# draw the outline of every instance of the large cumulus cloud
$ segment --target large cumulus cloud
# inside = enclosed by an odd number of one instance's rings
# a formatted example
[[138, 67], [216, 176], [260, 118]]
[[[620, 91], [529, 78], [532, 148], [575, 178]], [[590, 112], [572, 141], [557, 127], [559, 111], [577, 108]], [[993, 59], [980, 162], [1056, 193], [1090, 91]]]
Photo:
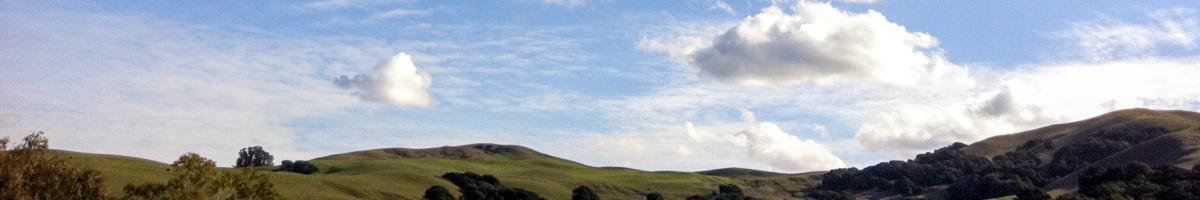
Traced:
[[409, 54], [399, 53], [376, 66], [371, 72], [357, 75], [353, 77], [343, 76], [337, 78], [334, 82], [337, 86], [348, 89], [355, 89], [357, 94], [365, 100], [400, 106], [428, 106], [432, 104], [432, 99], [428, 91], [431, 81], [430, 76], [426, 73], [418, 71]]
[[1100, 63], [1073, 63], [1037, 65], [1004, 73], [997, 84], [990, 89], [977, 92], [971, 97], [958, 100], [932, 100], [921, 102], [909, 102], [887, 109], [861, 125], [855, 137], [861, 143], [868, 148], [902, 157], [925, 151], [954, 142], [973, 142], [992, 136], [1017, 132], [1057, 123], [1062, 123], [1084, 119], [1112, 111], [1129, 108], [1200, 110], [1200, 90], [1190, 89], [1200, 85], [1200, 80], [1194, 77], [1200, 70], [1200, 58], [1158, 58], [1111, 61]]
[[[827, 3], [797, 2], [790, 13], [779, 7], [768, 7], [758, 14], [750, 17], [711, 40], [708, 46], [687, 52], [684, 59], [704, 76], [735, 83], [764, 84], [800, 82], [815, 82], [819, 83], [862, 80], [895, 85], [913, 85], [944, 82], [967, 83], [966, 70], [946, 60], [937, 46], [937, 40], [929, 34], [909, 31], [903, 26], [891, 22], [879, 12], [852, 13], [836, 8]], [[665, 50], [673, 53], [679, 50]]]

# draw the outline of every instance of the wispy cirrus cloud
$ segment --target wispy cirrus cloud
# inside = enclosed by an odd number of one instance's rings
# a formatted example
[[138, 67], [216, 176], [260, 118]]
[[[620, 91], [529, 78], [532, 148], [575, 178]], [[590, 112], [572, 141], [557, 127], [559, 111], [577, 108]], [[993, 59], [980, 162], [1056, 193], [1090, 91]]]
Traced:
[[1071, 23], [1070, 28], [1057, 32], [1056, 36], [1064, 39], [1080, 50], [1078, 54], [1088, 60], [1097, 61], [1126, 58], [1135, 58], [1156, 55], [1163, 48], [1174, 47], [1191, 50], [1196, 48], [1196, 41], [1200, 34], [1200, 22], [1197, 16], [1197, 11], [1189, 8], [1176, 7], [1172, 8], [1154, 10], [1146, 13], [1144, 19], [1133, 20], [1127, 19], [1119, 19], [1111, 16], [1101, 17], [1096, 20]]

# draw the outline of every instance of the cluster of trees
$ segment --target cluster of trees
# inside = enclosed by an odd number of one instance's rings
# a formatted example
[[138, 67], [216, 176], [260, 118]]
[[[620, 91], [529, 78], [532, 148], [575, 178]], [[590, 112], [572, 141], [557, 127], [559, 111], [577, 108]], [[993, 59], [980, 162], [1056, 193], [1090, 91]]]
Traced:
[[284, 160], [276, 170], [277, 171], [283, 171], [304, 174], [308, 175], [319, 171], [319, 168], [307, 161], [300, 160], [294, 161], [288, 160]]
[[274, 157], [260, 146], [255, 146], [251, 147], [244, 148], [239, 151], [239, 156], [236, 162], [234, 167], [240, 168], [247, 167], [260, 167], [273, 166]]
[[278, 199], [279, 195], [275, 191], [273, 185], [265, 175], [252, 168], [242, 168], [237, 172], [219, 171], [213, 161], [194, 153], [188, 153], [181, 156], [178, 160], [171, 164], [169, 171], [174, 175], [167, 183], [150, 183], [138, 185], [128, 185], [123, 188], [127, 196], [121, 199], [135, 200], [180, 199], [196, 200], [209, 199]]
[[242, 168], [238, 173], [217, 170], [214, 162], [194, 153], [185, 154], [168, 169], [173, 175], [167, 183], [153, 183], [137, 185], [125, 185], [124, 190], [126, 197], [112, 197], [104, 191], [104, 180], [100, 173], [94, 170], [74, 167], [66, 163], [66, 159], [49, 150], [48, 141], [43, 132], [36, 132], [24, 138], [23, 143], [8, 149], [9, 138], [0, 138], [0, 200], [51, 199], [118, 199], [141, 200], [177, 199], [183, 200], [222, 199], [279, 199], [273, 185], [264, 174], [257, 173], [254, 168]]
[[[533, 192], [519, 188], [510, 187], [502, 185], [497, 177], [490, 175], [481, 175], [471, 172], [460, 173], [450, 172], [439, 177], [450, 182], [459, 188], [459, 190], [462, 195], [461, 200], [544, 200], [537, 194]], [[455, 199], [446, 188], [439, 186], [434, 186], [426, 190], [424, 199], [437, 200], [451, 200]]]
[[1079, 188], [1078, 193], [1087, 198], [1073, 197], [1080, 199], [1090, 198], [1097, 199], [1200, 199], [1200, 168], [1194, 167], [1190, 170], [1180, 168], [1172, 166], [1159, 166], [1155, 167], [1139, 162], [1132, 162], [1122, 166], [1093, 166], [1082, 171], [1078, 179]]
[[8, 138], [0, 138], [0, 200], [47, 199], [105, 199], [106, 195], [102, 177], [99, 173], [93, 170], [76, 168], [67, 164], [64, 158], [52, 154], [48, 147], [48, 140], [42, 132], [36, 132], [24, 137], [23, 143], [8, 149]]
[[[425, 191], [422, 199], [429, 200], [543, 200], [537, 193], [526, 190], [502, 185], [497, 177], [490, 175], [482, 175], [471, 172], [449, 172], [439, 177], [457, 186], [462, 195], [459, 199], [454, 197], [447, 188], [440, 186], [432, 186]], [[695, 195], [685, 198], [689, 200], [750, 200], [757, 199], [745, 195], [740, 187], [736, 185], [719, 185], [718, 190], [706, 195]], [[571, 200], [598, 200], [602, 198], [589, 186], [579, 186], [572, 190]], [[646, 200], [663, 200], [664, 196], [660, 193], [652, 192], [646, 195]]]
[[[919, 155], [914, 159], [906, 161], [890, 161], [867, 167], [861, 170], [854, 168], [835, 169], [823, 175], [821, 184], [808, 193], [809, 197], [820, 199], [852, 199], [851, 193], [857, 191], [877, 190], [888, 191], [907, 196], [924, 194], [931, 186], [950, 185], [951, 190], [963, 188], [958, 194], [951, 194], [951, 199], [979, 199], [995, 197], [992, 193], [999, 193], [1012, 194], [1013, 190], [1026, 189], [1022, 187], [1007, 187], [1007, 180], [1021, 180], [1010, 175], [1006, 170], [998, 167], [989, 159], [964, 153], [960, 149], [967, 145], [960, 143], [956, 143], [949, 146], [927, 153]], [[996, 191], [972, 191], [970, 190], [985, 187]], [[992, 181], [997, 179], [1001, 181]]]
[[821, 184], [806, 193], [809, 197], [819, 199], [853, 199], [852, 193], [867, 191], [885, 191], [904, 196], [922, 195], [934, 186], [945, 186], [945, 198], [950, 199], [984, 199], [1015, 195], [1020, 199], [1050, 199], [1040, 188], [1071, 173], [1088, 167], [1093, 163], [1143, 141], [1167, 134], [1168, 130], [1160, 127], [1134, 123], [1118, 127], [1096, 130], [1079, 140], [1058, 148], [1048, 162], [1043, 162], [1037, 155], [1056, 149], [1050, 140], [1029, 140], [1014, 150], [990, 159], [965, 153], [960, 150], [966, 144], [958, 143], [927, 153], [922, 154], [911, 160], [886, 162], [860, 169], [854, 168], [835, 169], [823, 175]]

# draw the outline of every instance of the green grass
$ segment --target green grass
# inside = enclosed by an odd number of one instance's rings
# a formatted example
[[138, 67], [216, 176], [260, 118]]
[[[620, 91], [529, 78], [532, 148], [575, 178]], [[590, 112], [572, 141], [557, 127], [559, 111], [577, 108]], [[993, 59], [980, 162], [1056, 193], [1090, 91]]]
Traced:
[[[402, 156], [380, 150], [372, 150], [332, 156], [311, 160], [321, 171], [311, 175], [282, 172], [266, 172], [284, 199], [418, 199], [425, 189], [433, 185], [441, 185], [456, 191], [452, 184], [436, 177], [444, 173], [470, 171], [482, 174], [496, 175], [503, 184], [533, 191], [548, 199], [569, 199], [571, 189], [581, 185], [586, 185], [594, 188], [604, 199], [642, 199], [647, 192], [659, 192], [672, 199], [681, 199], [689, 195], [705, 194], [713, 190], [720, 184], [732, 183], [742, 185], [751, 194], [772, 199], [785, 199], [788, 191], [779, 188], [766, 188], [759, 190], [747, 186], [754, 185], [780, 185], [775, 182], [798, 185], [786, 189], [795, 189], [811, 183], [811, 173], [796, 179], [784, 174], [774, 177], [733, 178], [686, 172], [652, 172], [621, 168], [593, 167], [535, 152], [511, 153], [474, 153], [464, 157], [447, 158], [436, 154], [417, 154]], [[68, 163], [100, 171], [106, 177], [106, 186], [110, 193], [119, 196], [124, 185], [132, 183], [164, 182], [168, 179], [167, 164], [131, 157], [58, 151], [68, 156]], [[439, 149], [403, 150], [407, 153], [414, 151], [433, 151]]]

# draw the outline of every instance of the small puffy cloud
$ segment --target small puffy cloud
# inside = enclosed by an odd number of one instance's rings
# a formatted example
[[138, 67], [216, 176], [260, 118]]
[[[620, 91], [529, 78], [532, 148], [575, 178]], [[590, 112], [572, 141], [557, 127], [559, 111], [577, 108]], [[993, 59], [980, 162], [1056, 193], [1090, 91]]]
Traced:
[[1018, 132], [1053, 124], [1081, 120], [1115, 110], [1140, 107], [1146, 108], [1196, 110], [1200, 109], [1200, 90], [1189, 89], [1200, 85], [1200, 79], [1193, 77], [1200, 72], [1200, 59], [1196, 58], [1178, 59], [1146, 59], [1114, 61], [1099, 63], [1055, 64], [1030, 67], [1005, 73], [993, 89], [982, 90], [961, 100], [937, 100], [933, 98], [922, 102], [908, 102], [904, 105], [889, 105], [890, 109], [885, 110], [862, 124], [855, 137], [863, 146], [878, 152], [887, 152], [899, 157], [906, 157], [955, 142], [974, 142], [991, 136]]
[[1200, 24], [1198, 24], [1195, 10], [1183, 8], [1171, 8], [1152, 11], [1145, 15], [1149, 20], [1144, 23], [1133, 23], [1123, 20], [1108, 18], [1093, 21], [1073, 23], [1070, 28], [1059, 32], [1057, 35], [1071, 41], [1076, 48], [1083, 50], [1079, 53], [1088, 59], [1093, 61], [1153, 55], [1162, 47], [1169, 46], [1181, 47], [1187, 49], [1194, 49], [1196, 45], [1196, 40], [1200, 35]]
[[812, 140], [803, 140], [784, 131], [772, 122], [758, 122], [753, 113], [743, 110], [742, 117], [748, 128], [730, 135], [726, 134], [711, 134], [699, 130], [690, 122], [685, 124], [687, 129], [688, 135], [694, 141], [700, 143], [724, 143], [746, 150], [751, 159], [767, 164], [775, 169], [796, 172], [804, 171], [825, 170], [836, 168], [845, 167], [846, 163], [833, 153], [827, 147]]
[[[639, 46], [648, 49], [654, 49], [678, 55], [703, 76], [725, 81], [746, 84], [759, 84], [805, 82], [815, 82], [819, 83], [863, 80], [895, 85], [915, 85], [927, 83], [968, 83], [967, 70], [950, 62], [942, 55], [935, 38], [925, 33], [910, 32], [903, 26], [890, 22], [883, 14], [873, 11], [862, 13], [851, 13], [834, 7], [828, 3], [802, 2], [795, 3], [790, 14], [780, 7], [772, 6], [748, 18], [709, 41], [679, 40], [674, 42], [643, 40]], [[681, 44], [673, 48], [667, 48], [669, 44]], [[706, 46], [695, 48], [698, 43]]]
[[356, 94], [365, 100], [400, 106], [417, 106], [424, 107], [432, 104], [432, 98], [428, 91], [431, 81], [430, 76], [426, 73], [418, 71], [409, 54], [399, 53], [376, 66], [371, 72], [357, 75], [353, 77], [342, 76], [335, 79], [334, 83], [341, 88], [356, 90]]

